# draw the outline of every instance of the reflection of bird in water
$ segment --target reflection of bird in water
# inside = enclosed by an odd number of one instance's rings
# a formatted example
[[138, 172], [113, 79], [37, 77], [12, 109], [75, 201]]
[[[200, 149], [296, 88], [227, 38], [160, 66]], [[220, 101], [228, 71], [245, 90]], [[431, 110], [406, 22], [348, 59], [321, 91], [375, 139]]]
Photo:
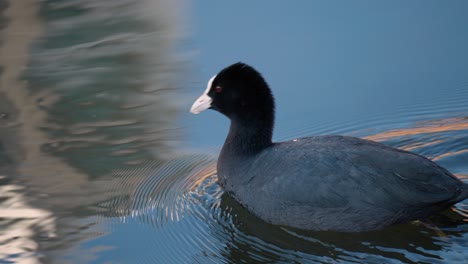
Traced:
[[[379, 230], [355, 233], [312, 231], [300, 230], [268, 224], [253, 215], [228, 194], [224, 193], [221, 197], [221, 202], [219, 206], [224, 212], [218, 222], [224, 226], [224, 232], [219, 234], [220, 238], [224, 233], [232, 234], [226, 243], [227, 259], [238, 260], [234, 263], [254, 263], [260, 259], [267, 261], [274, 260], [278, 261], [285, 257], [316, 261], [320, 263], [325, 262], [323, 258], [330, 258], [330, 261], [343, 258], [352, 259], [356, 257], [356, 251], [369, 257], [373, 255], [388, 258], [397, 259], [404, 263], [411, 262], [411, 258], [407, 258], [407, 254], [395, 254], [395, 250], [402, 252], [430, 257], [439, 257], [431, 255], [431, 252], [440, 250], [444, 247], [436, 242], [448, 236], [457, 236], [457, 229], [464, 225], [464, 217], [456, 212], [448, 210], [423, 222], [419, 221], [394, 226]], [[446, 229], [445, 233], [435, 226]]]

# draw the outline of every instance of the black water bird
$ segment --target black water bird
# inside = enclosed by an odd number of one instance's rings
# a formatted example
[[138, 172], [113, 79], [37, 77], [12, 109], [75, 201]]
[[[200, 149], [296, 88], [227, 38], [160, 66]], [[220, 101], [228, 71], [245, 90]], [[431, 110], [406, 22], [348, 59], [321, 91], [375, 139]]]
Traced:
[[426, 158], [413, 153], [393, 148], [371, 141], [352, 137], [331, 135], [302, 138], [284, 142], [271, 142], [274, 123], [274, 99], [268, 85], [260, 73], [253, 68], [243, 63], [236, 63], [222, 70], [210, 80], [204, 93], [192, 106], [191, 112], [197, 114], [206, 109], [213, 109], [223, 114], [231, 120], [230, 129], [217, 162], [218, 179], [221, 186], [241, 204], [255, 215], [269, 223], [308, 230], [328, 230], [352, 232], [378, 229], [390, 225], [425, 218], [454, 204], [468, 197], [468, 186], [448, 171]]

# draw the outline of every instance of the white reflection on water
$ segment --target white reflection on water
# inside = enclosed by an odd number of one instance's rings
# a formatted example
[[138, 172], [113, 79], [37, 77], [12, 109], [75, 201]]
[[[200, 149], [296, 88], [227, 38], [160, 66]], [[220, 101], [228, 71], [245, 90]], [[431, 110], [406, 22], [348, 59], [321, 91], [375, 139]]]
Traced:
[[[56, 232], [55, 217], [49, 211], [31, 206], [30, 201], [24, 194], [24, 188], [16, 184], [0, 184], [0, 221], [2, 228], [0, 235], [0, 260], [18, 263], [40, 263], [38, 253], [39, 245], [36, 240], [39, 229], [44, 237], [54, 237]], [[5, 15], [9, 20], [9, 26], [0, 34], [4, 41], [0, 47], [0, 53], [2, 57], [1, 65], [4, 70], [1, 75], [0, 93], [8, 99], [15, 99], [14, 104], [25, 105], [29, 103], [24, 89], [20, 87], [22, 83], [18, 82], [19, 74], [26, 64], [28, 44], [38, 33], [37, 21], [35, 21], [38, 5], [33, 1], [28, 0], [24, 1], [11, 1]], [[19, 123], [0, 124], [0, 128], [3, 129], [2, 138], [4, 145], [9, 146], [16, 143], [15, 140], [8, 142], [4, 131]], [[36, 123], [23, 124], [23, 133], [30, 135], [27, 131]], [[27, 161], [34, 153], [22, 156]], [[0, 174], [0, 181], [6, 181], [6, 176]], [[29, 139], [35, 141], [35, 137]]]
[[[0, 117], [0, 160], [0, 175], [5, 175], [5, 181], [0, 182], [1, 192], [0, 209], [6, 231], [1, 234], [0, 261], [12, 261], [22, 263], [50, 262], [59, 259], [63, 264], [65, 254], [73, 262], [91, 262], [104, 250], [111, 248], [104, 245], [83, 249], [80, 244], [104, 235], [106, 227], [99, 224], [103, 217], [94, 213], [106, 211], [103, 207], [116, 196], [126, 197], [140, 183], [138, 178], [123, 182], [117, 177], [109, 177], [108, 172], [152, 158], [169, 154], [168, 138], [173, 132], [171, 125], [177, 114], [177, 109], [167, 97], [176, 85], [171, 75], [180, 70], [169, 52], [179, 31], [173, 29], [178, 26], [172, 17], [179, 5], [171, 1], [144, 1], [137, 3], [131, 0], [94, 1], [90, 0], [64, 1], [10, 0], [5, 7], [0, 1], [0, 22], [7, 21], [2, 26], [0, 46], [0, 112], [5, 111]], [[111, 192], [119, 185], [119, 193]], [[75, 246], [72, 252], [66, 251]]]
[[[5, 261], [10, 261], [16, 263], [39, 263], [39, 256], [37, 252], [39, 245], [36, 240], [37, 230], [41, 230], [41, 236], [51, 238], [56, 236], [55, 218], [51, 212], [28, 205], [26, 197], [21, 193], [25, 189], [20, 186], [11, 184], [0, 185], [0, 224], [3, 228], [0, 232], [0, 260]], [[0, 181], [6, 178], [0, 175]]]

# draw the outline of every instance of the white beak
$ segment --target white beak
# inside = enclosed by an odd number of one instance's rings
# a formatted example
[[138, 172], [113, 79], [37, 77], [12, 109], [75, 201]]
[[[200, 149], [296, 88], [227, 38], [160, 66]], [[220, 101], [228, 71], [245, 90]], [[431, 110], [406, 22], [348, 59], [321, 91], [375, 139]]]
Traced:
[[211, 104], [213, 100], [208, 94], [211, 88], [213, 82], [216, 76], [215, 74], [208, 82], [207, 87], [204, 93], [195, 101], [190, 110], [190, 112], [194, 114], [198, 114], [203, 111], [211, 107]]
[[208, 94], [203, 94], [195, 101], [190, 110], [190, 112], [194, 114], [198, 114], [204, 110], [208, 109], [211, 106], [212, 98], [207, 95]]

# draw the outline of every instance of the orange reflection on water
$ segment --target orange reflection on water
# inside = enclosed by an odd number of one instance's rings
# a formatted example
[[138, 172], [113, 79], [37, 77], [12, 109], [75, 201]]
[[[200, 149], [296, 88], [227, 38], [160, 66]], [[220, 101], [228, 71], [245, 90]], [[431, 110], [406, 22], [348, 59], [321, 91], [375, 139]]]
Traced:
[[430, 146], [434, 145], [439, 144], [444, 141], [440, 140], [435, 140], [435, 141], [424, 143], [419, 143], [421, 142], [416, 143], [401, 147], [400, 148], [405, 150], [408, 151], [414, 151], [414, 150]]
[[451, 131], [455, 131], [468, 130], [468, 117], [460, 117], [458, 118], [451, 118], [439, 120], [433, 120], [429, 122], [424, 122], [422, 127], [406, 128], [394, 130], [387, 131], [373, 135], [367, 136], [363, 138], [375, 141], [382, 141], [398, 137], [413, 135], [423, 134], [430, 133], [435, 133]]
[[199, 185], [206, 179], [210, 177], [214, 174], [216, 173], [216, 162], [213, 162], [208, 165], [200, 170], [201, 171], [196, 171], [195, 174], [194, 181], [190, 189], [192, 189]]
[[432, 159], [433, 160], [435, 161], [436, 160], [446, 157], [455, 155], [459, 155], [464, 153], [468, 153], [468, 149], [464, 149], [462, 150], [450, 152], [445, 153], [438, 156]]

